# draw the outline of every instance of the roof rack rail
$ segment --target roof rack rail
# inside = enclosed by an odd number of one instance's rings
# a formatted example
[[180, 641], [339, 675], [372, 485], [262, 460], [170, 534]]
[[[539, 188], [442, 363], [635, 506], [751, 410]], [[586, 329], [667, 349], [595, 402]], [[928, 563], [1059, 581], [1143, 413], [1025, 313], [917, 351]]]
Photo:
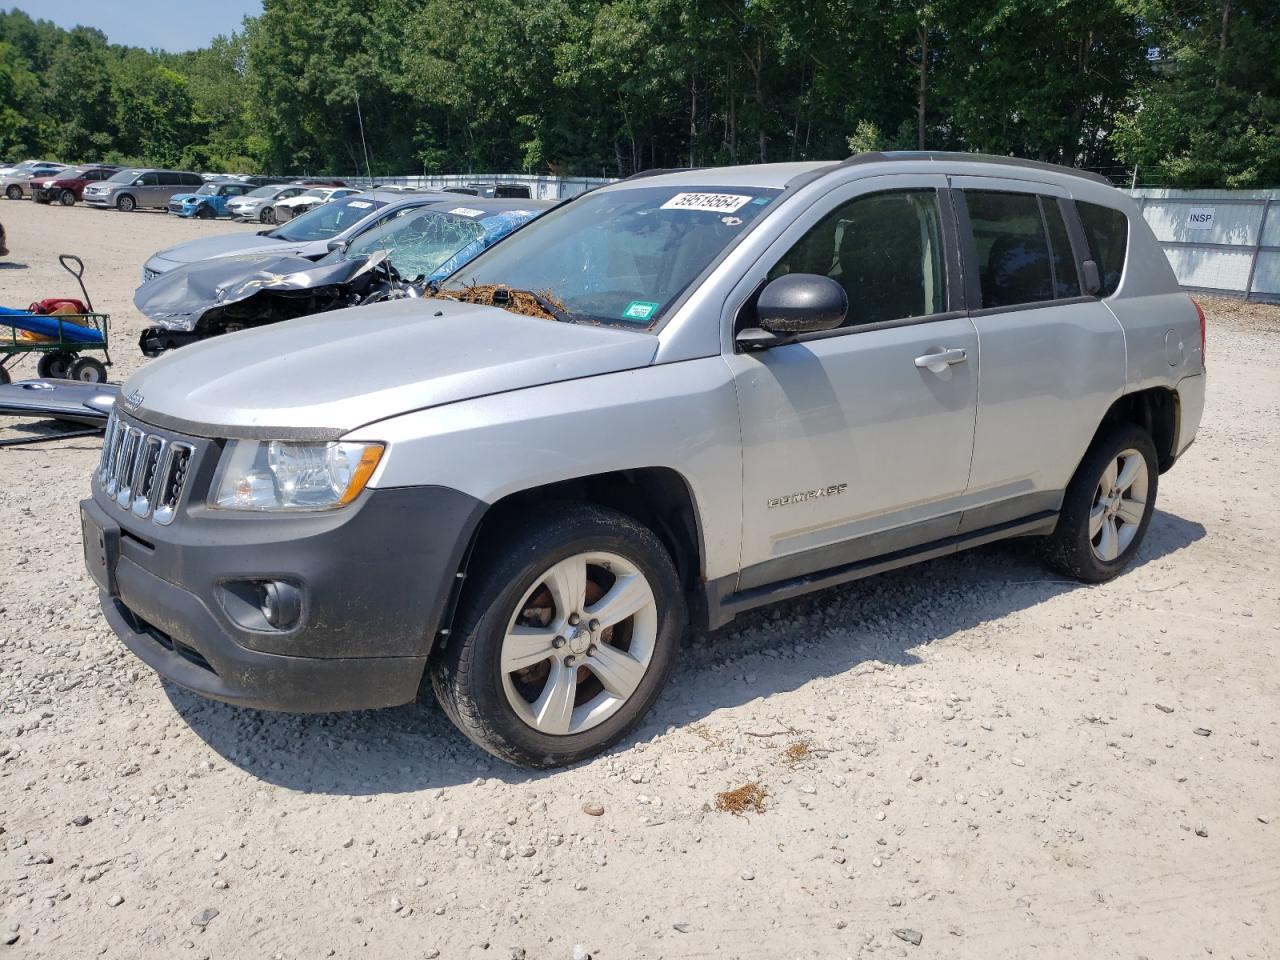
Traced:
[[956, 151], [905, 151], [880, 151], [855, 154], [843, 161], [841, 166], [897, 160], [917, 160], [967, 162], [976, 162], [1025, 167], [1079, 177], [1112, 186], [1112, 182], [1102, 174], [1068, 166], [1041, 161], [1014, 157]]

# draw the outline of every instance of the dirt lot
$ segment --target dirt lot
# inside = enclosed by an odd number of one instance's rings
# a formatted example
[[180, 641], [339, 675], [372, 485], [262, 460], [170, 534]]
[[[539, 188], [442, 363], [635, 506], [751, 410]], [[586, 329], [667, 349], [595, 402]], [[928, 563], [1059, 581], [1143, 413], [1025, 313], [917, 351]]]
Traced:
[[[85, 958], [320, 957], [648, 958], [1027, 957], [1280, 957], [1280, 521], [1275, 490], [1280, 471], [1280, 308], [1210, 305], [1210, 400], [1197, 444], [1160, 484], [1159, 505], [1137, 567], [1113, 583], [1091, 588], [1056, 579], [1021, 544], [1008, 544], [852, 585], [750, 616], [687, 645], [673, 685], [639, 733], [607, 756], [567, 771], [533, 774], [492, 762], [455, 733], [433, 704], [359, 715], [288, 718], [208, 703], [162, 683], [105, 629], [81, 564], [76, 502], [84, 494], [98, 444], [80, 441], [0, 451], [0, 936], [13, 956]], [[115, 315], [117, 375], [139, 363], [131, 294], [146, 255], [187, 236], [246, 227], [0, 201], [14, 263], [0, 264], [0, 304], [70, 291], [52, 261], [64, 249], [85, 256], [94, 302]], [[716, 794], [752, 783], [766, 791], [762, 813], [717, 811]]]

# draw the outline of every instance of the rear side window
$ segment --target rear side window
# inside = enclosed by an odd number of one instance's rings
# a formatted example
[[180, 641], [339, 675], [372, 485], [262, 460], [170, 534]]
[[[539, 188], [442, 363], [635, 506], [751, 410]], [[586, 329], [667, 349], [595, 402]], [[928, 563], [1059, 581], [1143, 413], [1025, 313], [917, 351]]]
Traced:
[[1112, 208], [1080, 201], [1075, 202], [1092, 258], [1097, 264], [1102, 284], [1101, 296], [1112, 295], [1118, 287], [1123, 272], [1127, 248], [1128, 221], [1124, 213]]
[[1039, 199], [1035, 195], [992, 191], [966, 191], [965, 196], [976, 250], [983, 308], [1003, 307], [1054, 299], [1054, 291], [1051, 252], [1041, 216]]
[[880, 193], [859, 197], [835, 209], [804, 235], [770, 271], [769, 280], [794, 272], [829, 276], [844, 287], [850, 304], [844, 327], [854, 327], [946, 312], [947, 308], [946, 282], [941, 223], [936, 193], [931, 190]]

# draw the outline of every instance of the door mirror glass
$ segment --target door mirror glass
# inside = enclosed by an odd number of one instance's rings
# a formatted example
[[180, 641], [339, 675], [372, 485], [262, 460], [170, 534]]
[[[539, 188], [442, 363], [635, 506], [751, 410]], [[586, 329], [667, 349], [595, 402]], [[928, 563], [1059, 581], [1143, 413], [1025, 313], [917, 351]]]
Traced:
[[784, 335], [817, 332], [836, 328], [842, 325], [848, 312], [848, 297], [843, 287], [832, 278], [815, 274], [798, 273], [781, 276], [769, 282], [759, 296], [756, 307], [757, 323], [760, 328], [770, 333]]
[[346, 241], [339, 239], [330, 239], [326, 246], [328, 251], [333, 251], [343, 249], [346, 245]]

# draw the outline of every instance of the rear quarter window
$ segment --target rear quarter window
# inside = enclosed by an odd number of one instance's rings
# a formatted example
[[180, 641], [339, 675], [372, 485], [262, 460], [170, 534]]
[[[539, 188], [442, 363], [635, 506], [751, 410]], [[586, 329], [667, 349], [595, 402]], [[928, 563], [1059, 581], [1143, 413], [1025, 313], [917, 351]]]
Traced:
[[1101, 296], [1109, 296], [1116, 291], [1123, 273], [1127, 251], [1128, 217], [1120, 210], [1076, 200], [1076, 206], [1092, 258], [1097, 264], [1101, 281]]

